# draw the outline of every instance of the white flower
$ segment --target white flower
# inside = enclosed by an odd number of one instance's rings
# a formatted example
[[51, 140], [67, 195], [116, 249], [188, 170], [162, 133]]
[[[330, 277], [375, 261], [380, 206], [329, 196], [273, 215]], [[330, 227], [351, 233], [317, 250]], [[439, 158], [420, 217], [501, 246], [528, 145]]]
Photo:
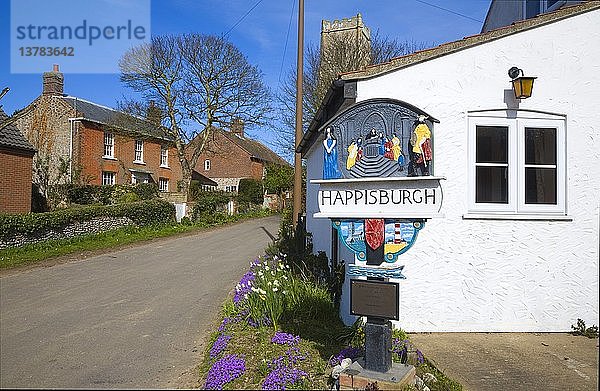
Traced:
[[254, 287], [253, 287], [250, 289], [254, 292], [259, 292], [259, 289], [258, 289]]
[[273, 292], [277, 292], [278, 290], [277, 286], [276, 288], [275, 286], [273, 289]]
[[282, 294], [283, 293], [285, 295], [289, 292], [285, 291], [287, 290], [283, 290]]
[[238, 283], [236, 286], [236, 290], [238, 290], [238, 292], [241, 288], [241, 285]]
[[275, 276], [276, 275], [275, 271], [272, 271], [271, 274], [273, 276]]
[[274, 280], [273, 283], [274, 285], [279, 286], [279, 284], [280, 284], [278, 280]]
[[265, 295], [266, 293], [266, 291], [260, 288], [258, 289], [260, 290], [258, 290], [260, 294]]
[[248, 298], [248, 294], [245, 294], [244, 296], [244, 300], [246, 300]]
[[258, 274], [259, 277], [262, 277], [263, 276], [263, 272], [261, 271], [259, 271]]
[[282, 269], [282, 271], [285, 267], [286, 266], [282, 263], [281, 262], [278, 266], [278, 268]]
[[271, 283], [273, 282], [269, 281], [268, 280], [267, 285], [271, 286], [273, 284]]
[[286, 281], [288, 278], [285, 274], [283, 277]]
[[266, 265], [265, 268], [266, 271], [269, 271], [270, 269], [268, 265]]

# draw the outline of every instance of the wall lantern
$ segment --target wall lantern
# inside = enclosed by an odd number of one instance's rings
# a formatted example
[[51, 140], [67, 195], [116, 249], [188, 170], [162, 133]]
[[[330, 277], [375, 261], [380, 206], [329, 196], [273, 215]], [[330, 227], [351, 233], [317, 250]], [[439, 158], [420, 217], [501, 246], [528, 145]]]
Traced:
[[533, 84], [536, 77], [525, 77], [522, 69], [516, 67], [512, 67], [508, 70], [508, 74], [512, 81], [512, 85], [514, 94], [516, 99], [524, 99], [530, 97], [532, 93]]

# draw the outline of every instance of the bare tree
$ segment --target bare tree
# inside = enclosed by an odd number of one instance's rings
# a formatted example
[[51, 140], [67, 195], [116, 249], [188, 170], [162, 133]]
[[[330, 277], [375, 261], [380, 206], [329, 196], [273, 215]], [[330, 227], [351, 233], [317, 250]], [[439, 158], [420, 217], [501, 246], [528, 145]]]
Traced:
[[[321, 48], [315, 44], [309, 44], [305, 50], [303, 85], [303, 127], [305, 132], [316, 113], [333, 81], [337, 79], [341, 73], [360, 69], [365, 66], [387, 62], [393, 58], [408, 54], [432, 46], [432, 44], [406, 40], [402, 41], [381, 35], [378, 31], [370, 37], [370, 50], [366, 50], [357, 44], [354, 37], [346, 35], [330, 36], [326, 48]], [[277, 95], [280, 119], [284, 127], [276, 130], [275, 146], [284, 154], [289, 157], [293, 156], [294, 150], [295, 118], [295, 98], [296, 90], [295, 86], [296, 74], [295, 69], [291, 69], [288, 74]]]
[[[151, 43], [131, 49], [123, 57], [120, 62], [122, 82], [140, 94], [146, 102], [152, 101], [161, 112], [165, 134], [174, 140], [182, 170], [182, 191], [187, 193], [193, 170], [212, 133], [214, 127], [227, 126], [237, 117], [249, 126], [265, 124], [270, 110], [269, 89], [264, 85], [262, 72], [250, 63], [237, 47], [223, 37], [197, 34], [153, 37]], [[139, 103], [127, 102], [124, 106], [136, 111], [141, 111]]]

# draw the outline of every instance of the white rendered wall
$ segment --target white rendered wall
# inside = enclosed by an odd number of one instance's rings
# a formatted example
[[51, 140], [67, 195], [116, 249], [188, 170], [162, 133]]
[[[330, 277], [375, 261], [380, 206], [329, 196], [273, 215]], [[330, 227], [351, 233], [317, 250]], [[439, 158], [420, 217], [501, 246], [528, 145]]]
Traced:
[[[400, 327], [408, 331], [568, 331], [579, 317], [589, 325], [598, 324], [598, 287], [600, 172], [600, 47], [600, 11], [592, 11], [565, 20], [520, 33], [358, 83], [358, 101], [374, 98], [394, 98], [413, 104], [441, 121], [434, 128], [434, 149], [435, 175], [448, 178], [442, 184], [444, 192], [443, 219], [428, 220], [413, 247], [401, 257], [407, 279], [400, 282]], [[526, 75], [537, 76], [532, 97], [521, 101], [519, 108], [566, 114], [567, 154], [567, 213], [571, 221], [464, 220], [468, 207], [467, 111], [507, 108], [504, 91], [511, 88], [507, 70], [513, 66], [521, 67]], [[314, 233], [314, 249], [329, 252], [329, 220], [311, 219], [316, 207], [316, 187], [308, 184], [307, 199], [308, 229]], [[321, 178], [322, 145], [317, 142], [308, 158], [308, 179]], [[345, 297], [341, 311], [347, 323], [351, 321]]]

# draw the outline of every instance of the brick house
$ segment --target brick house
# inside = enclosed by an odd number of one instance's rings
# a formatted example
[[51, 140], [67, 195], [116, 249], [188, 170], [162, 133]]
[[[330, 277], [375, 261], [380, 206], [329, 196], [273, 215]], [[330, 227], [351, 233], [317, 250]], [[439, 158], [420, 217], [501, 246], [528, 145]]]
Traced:
[[39, 153], [49, 157], [50, 177], [52, 183], [63, 183], [72, 181], [101, 185], [148, 183], [157, 183], [161, 192], [176, 191], [177, 181], [181, 179], [181, 170], [174, 143], [150, 114], [146, 119], [132, 116], [86, 100], [64, 94], [64, 77], [55, 64], [53, 71], [43, 73], [43, 93], [27, 107], [28, 113], [21, 116], [16, 123], [18, 128], [37, 149]]
[[25, 138], [0, 106], [0, 213], [27, 213], [31, 211], [32, 177], [32, 160], [36, 150]]
[[218, 184], [217, 190], [237, 192], [240, 179], [249, 178], [260, 180], [264, 178], [266, 164], [290, 165], [289, 163], [260, 142], [245, 137], [243, 121], [238, 119], [233, 121], [230, 130], [214, 128], [205, 147], [196, 164], [195, 171], [211, 179]]

